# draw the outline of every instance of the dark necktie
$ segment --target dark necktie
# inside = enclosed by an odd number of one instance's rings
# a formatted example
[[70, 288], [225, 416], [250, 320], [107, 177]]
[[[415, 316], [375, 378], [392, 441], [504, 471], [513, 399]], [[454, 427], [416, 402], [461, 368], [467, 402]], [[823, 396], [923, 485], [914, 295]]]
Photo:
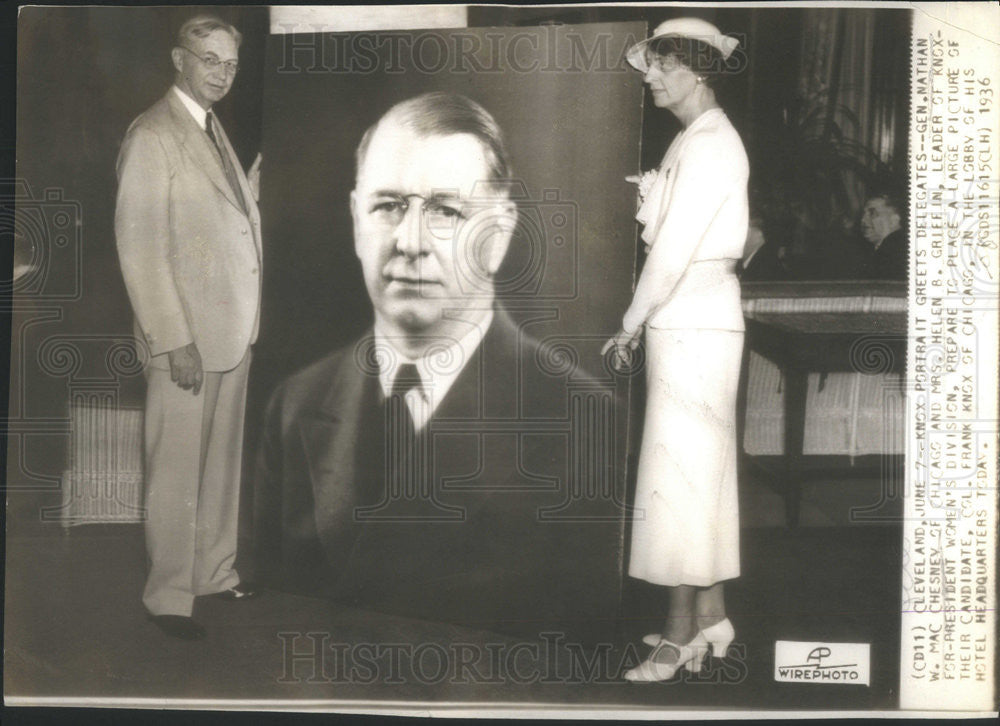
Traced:
[[397, 422], [407, 425], [409, 431], [414, 431], [414, 423], [408, 406], [405, 397], [409, 391], [422, 385], [418, 369], [415, 364], [407, 363], [399, 366], [387, 401], [390, 415], [390, 425]]
[[424, 470], [426, 465], [422, 436], [417, 433], [411, 413], [406, 401], [406, 392], [421, 385], [419, 373], [414, 364], [402, 364], [398, 368], [390, 393], [386, 400], [386, 470], [389, 500], [404, 500], [411, 501], [420, 497], [429, 476]]
[[246, 213], [246, 205], [242, 194], [237, 175], [227, 151], [219, 136], [216, 131], [216, 125], [218, 122], [211, 111], [208, 111], [206, 115], [206, 124], [205, 129], [208, 135], [213, 142], [219, 155], [225, 174], [233, 191], [237, 201], [240, 205], [241, 209]]

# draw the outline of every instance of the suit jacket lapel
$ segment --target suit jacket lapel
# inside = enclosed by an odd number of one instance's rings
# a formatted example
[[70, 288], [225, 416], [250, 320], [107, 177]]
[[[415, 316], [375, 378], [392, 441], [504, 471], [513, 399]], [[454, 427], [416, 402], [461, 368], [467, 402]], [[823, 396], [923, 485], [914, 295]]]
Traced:
[[[308, 468], [308, 477], [313, 496], [316, 533], [331, 565], [338, 571], [347, 566], [363, 528], [354, 519], [355, 508], [369, 504], [358, 477], [355, 456], [363, 434], [358, 428], [371, 386], [378, 386], [377, 373], [365, 373], [357, 361], [372, 359], [365, 355], [356, 356], [349, 352], [339, 361], [324, 399], [298, 421], [299, 434]], [[476, 420], [485, 415], [484, 406], [495, 407], [499, 403], [509, 417], [513, 411], [509, 381], [516, 366], [517, 327], [504, 312], [499, 311], [477, 352], [469, 361], [436, 411], [434, 418], [463, 418]], [[462, 500], [471, 515], [484, 507], [493, 496], [489, 491]], [[370, 330], [358, 343], [365, 346], [374, 340]], [[506, 389], [502, 401], [497, 398], [497, 387]], [[447, 452], [437, 451], [436, 455], [447, 457]], [[490, 377], [499, 379], [495, 384]]]
[[[187, 150], [191, 157], [203, 170], [216, 187], [239, 211], [243, 211], [227, 178], [217, 154], [212, 147], [212, 143], [204, 129], [200, 128], [195, 120], [176, 96], [172, 88], [167, 94], [168, 102], [180, 133], [180, 143]], [[225, 144], [228, 149], [228, 140]]]
[[372, 383], [358, 366], [353, 355], [344, 355], [325, 398], [311, 414], [302, 418], [299, 423], [302, 444], [309, 469], [309, 477], [312, 489], [317, 534], [328, 555], [346, 557], [356, 532], [353, 523], [354, 509], [362, 503], [355, 468], [355, 453], [359, 438], [358, 423], [367, 386]]
[[[451, 419], [468, 421], [473, 432], [478, 429], [478, 422], [485, 419], [512, 418], [516, 415], [517, 388], [514, 381], [518, 371], [517, 342], [517, 326], [503, 309], [497, 306], [491, 325], [476, 351], [461, 372], [435, 412], [433, 420]], [[467, 491], [461, 494], [460, 504], [465, 510], [467, 521], [463, 526], [474, 528], [483, 514], [488, 515], [497, 499], [497, 492], [485, 487], [482, 491]], [[436, 476], [452, 476], [470, 471], [456, 472], [447, 463], [454, 460], [447, 448], [436, 447], [433, 455], [439, 458], [432, 467]], [[478, 455], [488, 474], [495, 471], [494, 449], [499, 443], [487, 436], [480, 439]], [[516, 470], [516, 462], [511, 461], [508, 465], [511, 471]]]
[[[259, 223], [259, 211], [246, 175], [225, 131], [220, 123], [215, 126], [220, 132], [221, 141], [228, 154], [236, 174], [241, 193], [246, 204], [246, 212], [256, 228]], [[259, 259], [261, 253], [259, 236], [255, 232], [254, 239]]]
[[510, 399], [515, 390], [512, 379], [517, 373], [517, 327], [503, 308], [498, 307], [495, 311], [493, 320], [480, 345], [462, 370], [435, 412], [434, 419], [501, 417], [514, 415], [509, 406], [498, 400], [498, 393]]

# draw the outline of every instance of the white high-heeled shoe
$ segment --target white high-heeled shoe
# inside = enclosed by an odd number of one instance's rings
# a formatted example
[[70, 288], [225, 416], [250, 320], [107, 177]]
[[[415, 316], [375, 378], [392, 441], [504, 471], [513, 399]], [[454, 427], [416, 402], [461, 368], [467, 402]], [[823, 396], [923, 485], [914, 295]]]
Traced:
[[712, 655], [717, 658], [723, 658], [735, 637], [735, 631], [729, 619], [725, 618], [717, 623], [701, 631], [701, 633], [711, 645], [712, 651]]
[[[633, 682], [652, 682], [670, 680], [682, 667], [692, 672], [698, 672], [707, 653], [709, 646], [703, 634], [699, 632], [687, 645], [679, 645], [661, 638], [656, 646], [647, 659], [634, 668], [626, 672], [624, 676], [626, 680]], [[664, 647], [670, 647], [676, 650], [678, 654], [676, 661], [672, 663], [663, 663], [655, 661], [656, 657]]]
[[[735, 632], [730, 620], [727, 618], [701, 631], [705, 638], [711, 646], [713, 656], [717, 658], [723, 658], [735, 637]], [[641, 639], [647, 645], [655, 647], [662, 640], [659, 633], [649, 633]]]

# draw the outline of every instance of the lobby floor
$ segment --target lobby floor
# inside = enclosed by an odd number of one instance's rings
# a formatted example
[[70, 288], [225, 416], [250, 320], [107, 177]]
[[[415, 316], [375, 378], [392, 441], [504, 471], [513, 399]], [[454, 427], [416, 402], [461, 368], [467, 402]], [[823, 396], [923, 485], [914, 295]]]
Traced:
[[[898, 525], [847, 524], [849, 507], [877, 501], [878, 485], [855, 481], [817, 481], [805, 490], [802, 527], [786, 529], [780, 499], [758, 481], [743, 488], [742, 577], [727, 585], [727, 604], [738, 637], [726, 660], [714, 659], [699, 675], [683, 674], [664, 684], [633, 684], [621, 681], [621, 672], [647, 653], [638, 638], [659, 626], [660, 607], [648, 590], [632, 582], [626, 591], [616, 642], [585, 646], [562, 641], [554, 634], [534, 644], [484, 631], [351, 609], [315, 600], [270, 591], [244, 604], [199, 599], [194, 613], [210, 632], [203, 642], [182, 642], [167, 638], [147, 622], [139, 600], [144, 576], [143, 530], [137, 525], [87, 525], [64, 531], [53, 524], [14, 524], [11, 516], [28, 516], [26, 501], [8, 501], [4, 684], [8, 703], [66, 697], [116, 698], [119, 705], [167, 705], [163, 698], [223, 706], [237, 699], [246, 704], [331, 709], [335, 700], [343, 706], [421, 704], [446, 711], [450, 704], [533, 704], [559, 710], [596, 706], [620, 709], [894, 709], [898, 676], [900, 577], [900, 530]], [[871, 686], [775, 683], [773, 661], [775, 640], [871, 643]]]

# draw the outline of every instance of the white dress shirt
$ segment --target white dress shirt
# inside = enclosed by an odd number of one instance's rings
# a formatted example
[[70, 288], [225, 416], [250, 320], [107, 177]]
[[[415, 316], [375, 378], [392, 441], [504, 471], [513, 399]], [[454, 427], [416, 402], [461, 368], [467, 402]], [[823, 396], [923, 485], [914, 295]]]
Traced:
[[173, 89], [185, 107], [191, 114], [201, 128], [205, 130], [206, 126], [207, 110], [203, 108], [195, 101], [177, 86], [174, 84]]
[[439, 345], [430, 346], [429, 354], [415, 360], [402, 354], [391, 338], [383, 333], [375, 323], [375, 341], [378, 350], [391, 350], [393, 355], [379, 355], [380, 368], [379, 379], [383, 395], [387, 397], [391, 392], [399, 367], [407, 363], [415, 365], [421, 380], [421, 385], [408, 391], [404, 397], [414, 423], [415, 430], [420, 431], [428, 422], [453, 384], [475, 353], [493, 320], [493, 312], [491, 309], [483, 319], [475, 323], [468, 323], [468, 330], [457, 339], [442, 337]]

